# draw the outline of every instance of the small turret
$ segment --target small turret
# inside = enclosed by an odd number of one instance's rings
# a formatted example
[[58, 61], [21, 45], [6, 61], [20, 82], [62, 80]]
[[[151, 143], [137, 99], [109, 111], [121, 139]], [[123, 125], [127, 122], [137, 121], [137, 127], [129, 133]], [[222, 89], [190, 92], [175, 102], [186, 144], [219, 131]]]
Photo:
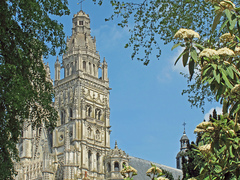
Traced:
[[55, 63], [55, 81], [61, 80], [60, 79], [60, 72], [61, 66], [57, 55], [57, 59]]
[[108, 67], [107, 63], [105, 59], [105, 56], [102, 64], [102, 78], [104, 81], [108, 81]]
[[186, 123], [185, 122], [183, 123], [184, 127], [184, 131], [182, 136], [180, 140], [180, 146], [181, 144], [180, 150], [176, 157], [177, 163], [177, 169], [182, 169], [182, 160], [185, 152], [187, 151], [189, 143], [189, 140], [187, 136], [185, 131], [185, 127]]

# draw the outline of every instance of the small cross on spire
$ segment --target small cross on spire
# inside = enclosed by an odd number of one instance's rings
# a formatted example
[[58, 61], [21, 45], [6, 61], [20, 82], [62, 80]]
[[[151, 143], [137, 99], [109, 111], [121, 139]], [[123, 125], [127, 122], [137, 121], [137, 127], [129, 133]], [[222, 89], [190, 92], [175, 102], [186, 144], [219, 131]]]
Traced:
[[78, 3], [76, 4], [80, 4], [80, 10], [82, 10], [82, 3], [86, 0], [82, 0]]
[[183, 132], [185, 135], [185, 129], [186, 123], [184, 122], [183, 124], [184, 128], [184, 132]]

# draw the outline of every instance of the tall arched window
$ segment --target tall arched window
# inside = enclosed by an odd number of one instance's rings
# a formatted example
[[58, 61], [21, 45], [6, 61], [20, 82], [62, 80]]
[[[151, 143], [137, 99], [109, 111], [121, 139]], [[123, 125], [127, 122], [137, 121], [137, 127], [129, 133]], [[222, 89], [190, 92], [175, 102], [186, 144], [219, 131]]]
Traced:
[[88, 169], [91, 170], [92, 162], [91, 158], [92, 154], [90, 150], [88, 152]]
[[89, 73], [92, 74], [92, 69], [90, 61], [89, 64]]
[[70, 69], [70, 71], [71, 69], [70, 74], [73, 74], [74, 67], [73, 66], [73, 62], [71, 62]]
[[89, 126], [87, 130], [88, 132], [88, 137], [91, 138], [92, 134], [91, 126], [90, 128]]
[[97, 172], [101, 171], [100, 170], [100, 156], [98, 152], [96, 156], [97, 164]]
[[91, 106], [87, 105], [89, 106], [86, 106], [87, 116], [90, 117], [91, 117], [91, 113], [92, 109], [91, 111]]
[[100, 140], [100, 134], [99, 130], [96, 130], [96, 138], [95, 136], [96, 140]]
[[65, 122], [65, 114], [63, 110], [61, 112], [61, 124], [62, 126]]
[[114, 162], [114, 171], [119, 171], [119, 163], [118, 162]]
[[73, 116], [72, 108], [69, 109], [69, 115], [71, 121]]
[[107, 164], [107, 172], [110, 172], [111, 170], [111, 165], [109, 161]]
[[87, 62], [83, 61], [83, 71], [86, 72], [86, 63]]
[[95, 118], [99, 120], [100, 120], [101, 114], [101, 110], [100, 109], [96, 109], [95, 112]]
[[67, 76], [69, 76], [69, 63], [67, 66]]
[[95, 77], [95, 70], [96, 72], [95, 65], [95, 64], [93, 64], [93, 74]]

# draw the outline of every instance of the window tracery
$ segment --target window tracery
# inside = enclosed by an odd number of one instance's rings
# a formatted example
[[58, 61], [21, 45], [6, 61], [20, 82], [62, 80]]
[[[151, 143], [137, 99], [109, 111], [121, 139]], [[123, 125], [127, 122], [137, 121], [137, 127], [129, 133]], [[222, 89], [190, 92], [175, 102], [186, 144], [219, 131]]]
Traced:
[[100, 131], [98, 130], [96, 130], [96, 140], [98, 140], [99, 142], [100, 138]]
[[96, 109], [95, 112], [95, 118], [99, 120], [100, 120], [101, 116], [101, 110], [100, 109]]
[[91, 138], [92, 134], [92, 130], [91, 127], [88, 127], [87, 131], [88, 133], [88, 138]]
[[114, 171], [119, 171], [119, 164], [116, 160], [116, 162], [114, 162]]

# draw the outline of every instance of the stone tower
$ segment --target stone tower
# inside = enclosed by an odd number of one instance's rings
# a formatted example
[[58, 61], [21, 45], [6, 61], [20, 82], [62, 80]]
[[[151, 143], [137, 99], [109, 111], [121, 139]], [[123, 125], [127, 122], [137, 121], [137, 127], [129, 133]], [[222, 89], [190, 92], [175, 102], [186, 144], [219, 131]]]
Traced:
[[[83, 178], [86, 171], [90, 179], [95, 179], [104, 178], [104, 169], [103, 158], [110, 149], [110, 129], [109, 118], [110, 114], [109, 103], [109, 83], [107, 75], [108, 68], [105, 57], [102, 64], [100, 61], [100, 57], [96, 49], [96, 39], [90, 35], [90, 22], [89, 15], [85, 13], [82, 10], [73, 16], [72, 23], [73, 23], [72, 32], [72, 36], [67, 39], [67, 44], [68, 50], [63, 56], [61, 67], [58, 58], [55, 64], [55, 101], [54, 105], [59, 113], [59, 117], [56, 128], [53, 133], [53, 150], [56, 152], [59, 166], [55, 178], [58, 179], [66, 179]], [[64, 78], [60, 80], [60, 68], [64, 69]], [[98, 72], [99, 68], [102, 69], [102, 74], [100, 78]]]
[[180, 140], [180, 150], [176, 157], [177, 165], [177, 169], [182, 169], [182, 158], [184, 155], [184, 153], [188, 150], [189, 140], [187, 136], [185, 131], [185, 127], [184, 126], [184, 131], [182, 136]]

